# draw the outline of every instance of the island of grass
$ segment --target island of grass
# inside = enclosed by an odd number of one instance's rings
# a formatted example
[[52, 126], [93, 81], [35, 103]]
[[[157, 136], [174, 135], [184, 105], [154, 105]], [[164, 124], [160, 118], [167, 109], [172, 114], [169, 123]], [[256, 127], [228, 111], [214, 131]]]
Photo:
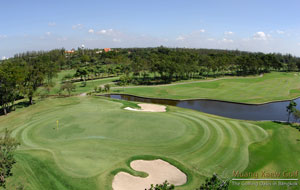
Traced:
[[146, 173], [136, 171], [130, 168], [130, 163], [135, 160], [152, 160], [161, 159], [175, 166], [187, 175], [187, 183], [175, 188], [179, 190], [187, 190], [196, 189], [208, 177], [215, 173], [223, 177], [232, 177], [232, 170], [247, 171], [278, 170], [294, 169], [292, 170], [300, 170], [299, 160], [300, 156], [300, 148], [299, 144], [300, 134], [296, 129], [271, 122], [248, 122], [218, 117], [187, 109], [172, 107], [168, 107], [166, 112], [140, 112], [124, 110], [125, 107], [139, 108], [135, 103], [110, 99], [103, 97], [87, 97], [51, 98], [39, 102], [32, 106], [18, 110], [0, 118], [0, 128], [2, 132], [6, 128], [12, 129], [12, 135], [20, 141], [21, 145], [16, 153], [17, 163], [13, 170], [14, 175], [8, 181], [8, 189], [14, 189], [20, 183], [24, 184], [26, 189], [39, 190], [44, 189], [55, 190], [59, 189], [66, 190], [88, 190], [92, 189], [111, 190], [113, 178], [121, 171], [136, 176], [147, 177]]
[[288, 100], [296, 98], [300, 96], [300, 74], [293, 72], [272, 72], [260, 76], [248, 77], [241, 77], [219, 78], [208, 80], [195, 81], [168, 85], [146, 86], [136, 86], [121, 88], [114, 88], [112, 92], [117, 93], [122, 93], [145, 97], [173, 99], [179, 100], [188, 99], [209, 99], [245, 103], [257, 104], [276, 101]]

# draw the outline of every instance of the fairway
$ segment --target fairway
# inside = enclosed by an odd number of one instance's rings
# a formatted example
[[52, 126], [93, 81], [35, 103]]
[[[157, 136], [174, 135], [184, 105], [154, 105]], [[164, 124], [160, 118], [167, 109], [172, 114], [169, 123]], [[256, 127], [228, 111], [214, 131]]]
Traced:
[[208, 99], [247, 103], [263, 103], [272, 101], [276, 101], [292, 99], [300, 96], [300, 77], [298, 73], [284, 73], [275, 72], [266, 74], [261, 77], [238, 77], [223, 79], [219, 79], [195, 82], [188, 82], [185, 84], [181, 84], [140, 87], [126, 87], [124, 92], [114, 88], [114, 92], [124, 93], [139, 96], [156, 98], [179, 99]]
[[[124, 106], [136, 106], [131, 103], [114, 101], [98, 97], [73, 97], [62, 99], [49, 99], [28, 108], [13, 113], [6, 117], [1, 117], [0, 126], [2, 130], [6, 127], [14, 129], [12, 134], [23, 144], [17, 152], [16, 176], [11, 179], [21, 179], [26, 174], [26, 185], [34, 189], [111, 189], [113, 177], [119, 171], [126, 171], [137, 176], [144, 176], [144, 173], [137, 172], [129, 168], [130, 161], [137, 159], [150, 159], [161, 158], [169, 162], [188, 175], [188, 183], [177, 189], [187, 189], [196, 188], [206, 176], [210, 176], [214, 171], [224, 176], [230, 176], [233, 170], [243, 170], [247, 168], [249, 161], [248, 147], [251, 143], [262, 141], [268, 137], [268, 133], [260, 127], [254, 124], [211, 116], [187, 109], [168, 107], [168, 111], [164, 113], [136, 112], [124, 110]], [[40, 183], [39, 180], [51, 178], [53, 183]], [[59, 125], [58, 130], [56, 124], [59, 119]], [[43, 170], [46, 166], [47, 170]]]

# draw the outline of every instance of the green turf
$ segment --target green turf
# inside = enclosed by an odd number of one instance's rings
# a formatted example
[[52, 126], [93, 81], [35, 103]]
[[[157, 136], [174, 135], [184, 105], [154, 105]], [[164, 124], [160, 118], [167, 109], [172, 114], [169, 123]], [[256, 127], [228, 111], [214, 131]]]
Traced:
[[[288, 134], [295, 132], [293, 128], [284, 128], [286, 136], [280, 137], [280, 126], [276, 125], [274, 129], [269, 121], [266, 126], [260, 124], [252, 123], [212, 116], [191, 110], [173, 107], [169, 107], [167, 113], [157, 113], [135, 112], [124, 110], [122, 101], [112, 101], [103, 97], [73, 97], [67, 98], [47, 99], [27, 108], [21, 109], [6, 116], [0, 117], [0, 130], [4, 131], [5, 126], [13, 131], [12, 135], [19, 139], [22, 145], [17, 152], [16, 156], [18, 163], [14, 169], [15, 176], [10, 179], [9, 183], [11, 187], [22, 181], [28, 189], [102, 189], [107, 190], [111, 189], [111, 185], [114, 174], [120, 171], [127, 171], [135, 175], [146, 176], [142, 173], [130, 169], [129, 164], [131, 160], [163, 158], [176, 166], [188, 175], [188, 183], [177, 189], [182, 190], [190, 190], [196, 188], [205, 178], [215, 172], [223, 176], [231, 177], [232, 170], [238, 170], [242, 171], [254, 165], [254, 168], [272, 163], [272, 158], [276, 153], [278, 146], [281, 150], [280, 155], [287, 155], [291, 150], [298, 151], [299, 142], [288, 141]], [[271, 141], [274, 143], [268, 149], [271, 156], [267, 160], [262, 159], [267, 153], [251, 145], [249, 158], [248, 145], [260, 142], [267, 143]], [[56, 131], [56, 120], [59, 120], [59, 129]], [[290, 166], [298, 166], [296, 162], [290, 162]], [[300, 137], [299, 133], [294, 133], [294, 137]], [[252, 154], [261, 160], [256, 161]], [[133, 103], [125, 103], [127, 107]]]
[[[82, 82], [75, 82], [74, 84], [76, 87], [74, 91], [73, 90], [72, 95], [77, 95], [83, 93], [90, 92], [94, 91], [94, 87], [97, 87], [102, 86], [109, 83], [111, 86], [115, 86], [114, 85], [112, 82], [118, 79], [118, 77], [110, 77], [112, 78], [107, 78], [91, 80], [86, 81], [86, 85], [84, 86], [83, 87]], [[38, 89], [37, 93], [41, 95], [45, 94], [50, 95], [58, 95], [62, 84], [62, 78], [68, 74], [73, 75], [75, 74], [75, 70], [64, 70], [60, 72], [59, 72], [57, 76], [58, 77], [53, 78], [52, 83], [53, 81], [54, 86], [51, 88], [49, 93], [47, 92], [46, 91], [44, 87], [42, 87]], [[66, 93], [68, 92], [64, 91], [60, 93], [66, 95], [68, 94]]]
[[[296, 177], [284, 177], [282, 176], [284, 172], [289, 172], [300, 171], [300, 134], [298, 130], [289, 126], [285, 126], [281, 124], [278, 124], [270, 122], [257, 122], [258, 125], [268, 132], [269, 136], [266, 141], [255, 143], [249, 147], [250, 155], [250, 161], [248, 166], [244, 172], [258, 172], [261, 178], [261, 172], [281, 172], [281, 178], [296, 178], [300, 179], [300, 176]], [[285, 186], [268, 186], [264, 187], [260, 186], [257, 187], [253, 186], [245, 187], [231, 186], [231, 189], [279, 189], [299, 189], [299, 186], [293, 186], [289, 187]]]
[[113, 77], [109, 78], [99, 79], [94, 80], [90, 80], [86, 82], [86, 86], [82, 86], [82, 82], [78, 82], [74, 83], [76, 85], [76, 89], [74, 93], [75, 94], [87, 92], [91, 92], [94, 91], [94, 87], [97, 86], [95, 87], [104, 86], [106, 84], [111, 84], [109, 85], [113, 86], [112, 82], [118, 79], [118, 77]]
[[262, 103], [272, 101], [285, 100], [295, 98], [300, 96], [300, 77], [298, 73], [281, 73], [276, 72], [267, 74], [262, 77], [236, 77], [232, 79], [223, 79], [209, 82], [207, 81], [195, 82], [187, 84], [164, 85], [160, 86], [134, 87], [125, 88], [125, 91], [119, 89], [115, 89], [112, 91], [146, 97], [178, 99], [193, 99], [202, 98], [248, 103]]

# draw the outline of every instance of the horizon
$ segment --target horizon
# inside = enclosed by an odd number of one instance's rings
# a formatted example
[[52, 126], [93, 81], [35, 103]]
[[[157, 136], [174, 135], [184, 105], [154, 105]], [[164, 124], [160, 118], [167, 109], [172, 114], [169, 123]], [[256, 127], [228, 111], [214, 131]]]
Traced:
[[62, 48], [69, 49], [80, 47], [83, 43], [88, 49], [101, 48], [136, 48], [164, 46], [174, 48], [218, 49], [227, 50], [235, 50], [253, 52], [291, 54], [300, 57], [300, 26], [297, 21], [300, 15], [297, 9], [300, 5], [297, 1], [291, 0], [283, 2], [261, 1], [242, 2], [231, 0], [225, 2], [219, 1], [204, 1], [200, 2], [193, 0], [186, 2], [167, 0], [163, 2], [155, 0], [150, 2], [142, 2], [135, 0], [125, 2], [119, 1], [112, 2], [91, 0], [83, 2], [66, 0], [63, 5], [57, 0], [51, 1], [35, 2], [31, 0], [24, 2], [13, 1], [2, 2], [3, 10], [0, 14], [2, 26], [0, 30], [0, 59], [4, 59], [26, 51], [45, 51]]

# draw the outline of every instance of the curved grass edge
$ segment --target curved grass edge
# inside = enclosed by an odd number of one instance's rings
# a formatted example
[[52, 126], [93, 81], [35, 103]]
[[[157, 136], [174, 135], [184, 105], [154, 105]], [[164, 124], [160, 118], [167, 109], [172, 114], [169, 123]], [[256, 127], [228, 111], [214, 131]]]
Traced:
[[[130, 96], [138, 98], [148, 99], [157, 100], [177, 101], [188, 101], [205, 100], [219, 102], [231, 103], [235, 104], [248, 105], [256, 106], [269, 104], [274, 103], [289, 101], [295, 100], [299, 98], [300, 98], [300, 95], [293, 98], [284, 99], [282, 100], [268, 101], [260, 103], [248, 103], [240, 102], [230, 101], [218, 99], [200, 98], [183, 99], [179, 99], [163, 98], [148, 97], [144, 96], [139, 96], [128, 93], [115, 93], [115, 92], [113, 93], [98, 95], [95, 96], [102, 96], [106, 97], [108, 95], [123, 95]], [[111, 99], [113, 99], [112, 97]]]

